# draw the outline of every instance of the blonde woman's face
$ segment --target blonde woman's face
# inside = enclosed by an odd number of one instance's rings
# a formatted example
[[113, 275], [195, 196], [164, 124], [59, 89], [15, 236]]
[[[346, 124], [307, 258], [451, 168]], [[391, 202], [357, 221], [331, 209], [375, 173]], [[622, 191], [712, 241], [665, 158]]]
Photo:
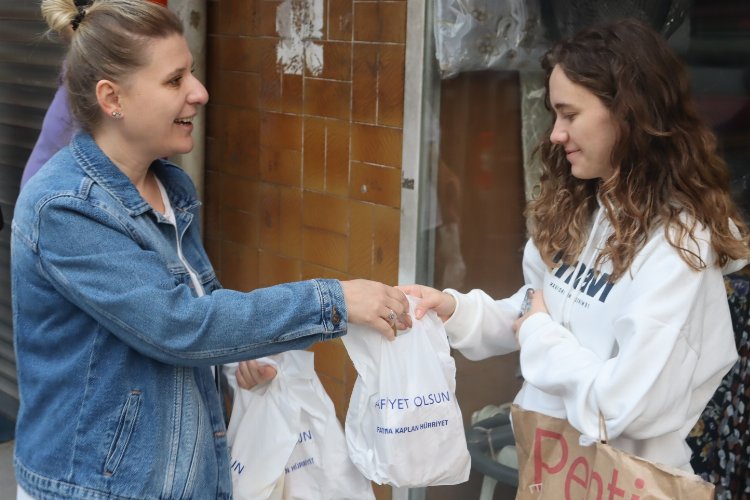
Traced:
[[152, 159], [190, 152], [193, 147], [192, 122], [200, 107], [208, 102], [208, 94], [204, 86], [192, 74], [193, 59], [184, 37], [175, 34], [167, 38], [153, 40], [149, 46], [150, 55], [148, 64], [134, 72], [122, 86], [119, 95], [119, 102], [123, 117], [121, 121], [122, 131], [128, 144], [135, 151]]
[[611, 161], [611, 155], [617, 136], [617, 129], [611, 113], [599, 98], [586, 88], [569, 80], [558, 64], [553, 70], [549, 80], [549, 92], [550, 102], [555, 113], [555, 122], [550, 138], [551, 142], [564, 148], [567, 159], [571, 166], [571, 174], [580, 179], [610, 178], [614, 171]]

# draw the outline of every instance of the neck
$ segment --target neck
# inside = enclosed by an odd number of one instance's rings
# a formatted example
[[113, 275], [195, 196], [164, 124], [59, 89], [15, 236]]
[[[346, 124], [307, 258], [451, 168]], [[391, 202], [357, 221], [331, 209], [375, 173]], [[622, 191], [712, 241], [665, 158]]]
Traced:
[[140, 192], [146, 183], [150, 165], [156, 158], [146, 154], [140, 154], [131, 146], [125, 144], [117, 135], [103, 131], [93, 133], [94, 140], [104, 153], [131, 181]]

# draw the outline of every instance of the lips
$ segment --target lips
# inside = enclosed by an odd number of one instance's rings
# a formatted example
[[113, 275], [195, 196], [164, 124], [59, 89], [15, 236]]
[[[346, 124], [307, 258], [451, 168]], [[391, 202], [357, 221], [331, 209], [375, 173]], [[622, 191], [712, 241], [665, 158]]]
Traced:
[[175, 123], [182, 125], [191, 125], [195, 117], [193, 116], [189, 116], [191, 117], [186, 117], [175, 119], [174, 122]]

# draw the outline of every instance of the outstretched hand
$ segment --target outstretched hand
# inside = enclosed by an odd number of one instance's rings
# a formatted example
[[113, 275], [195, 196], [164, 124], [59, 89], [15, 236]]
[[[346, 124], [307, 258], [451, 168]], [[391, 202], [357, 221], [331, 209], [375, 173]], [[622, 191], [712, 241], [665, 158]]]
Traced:
[[443, 322], [447, 321], [452, 315], [456, 308], [456, 300], [452, 295], [427, 286], [414, 284], [415, 285], [405, 285], [396, 287], [402, 292], [421, 299], [415, 309], [415, 319], [421, 319], [428, 310], [434, 310]]
[[357, 279], [341, 282], [348, 313], [348, 319], [350, 323], [368, 326], [378, 330], [382, 335], [391, 340], [395, 339], [397, 329], [406, 329], [411, 327], [411, 319], [408, 314], [409, 304], [405, 294], [396, 288], [374, 281]]

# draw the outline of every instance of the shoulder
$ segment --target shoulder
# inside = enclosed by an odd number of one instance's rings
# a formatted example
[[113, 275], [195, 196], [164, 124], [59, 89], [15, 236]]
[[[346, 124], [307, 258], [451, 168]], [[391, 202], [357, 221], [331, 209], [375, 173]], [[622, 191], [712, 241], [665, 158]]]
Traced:
[[670, 224], [662, 224], [654, 228], [648, 238], [644, 247], [636, 257], [633, 266], [636, 270], [647, 261], [652, 262], [657, 260], [666, 264], [672, 262], [676, 265], [703, 269], [715, 266], [716, 256], [711, 243], [711, 234], [710, 229], [689, 214], [682, 213], [679, 218], [679, 222], [674, 222]]
[[61, 194], [71, 194], [77, 192], [80, 188], [82, 181], [86, 176], [73, 156], [69, 146], [65, 146], [52, 156], [38, 172], [24, 185], [19, 194], [17, 205], [31, 204], [35, 205], [42, 200]]

